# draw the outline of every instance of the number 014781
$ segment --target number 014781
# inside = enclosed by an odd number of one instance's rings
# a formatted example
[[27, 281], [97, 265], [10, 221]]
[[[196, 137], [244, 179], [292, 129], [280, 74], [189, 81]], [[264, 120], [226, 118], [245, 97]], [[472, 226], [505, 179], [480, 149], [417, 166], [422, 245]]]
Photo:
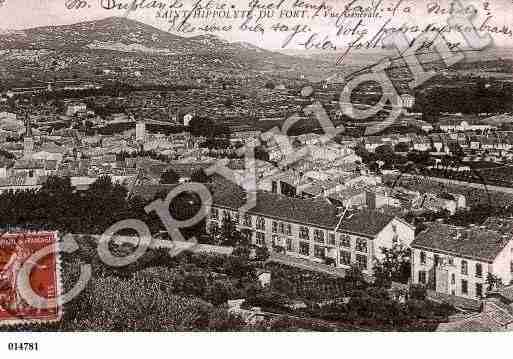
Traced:
[[15, 343], [13, 342], [8, 344], [8, 350], [11, 351], [38, 351], [39, 347], [37, 342], [29, 343], [17, 342]]

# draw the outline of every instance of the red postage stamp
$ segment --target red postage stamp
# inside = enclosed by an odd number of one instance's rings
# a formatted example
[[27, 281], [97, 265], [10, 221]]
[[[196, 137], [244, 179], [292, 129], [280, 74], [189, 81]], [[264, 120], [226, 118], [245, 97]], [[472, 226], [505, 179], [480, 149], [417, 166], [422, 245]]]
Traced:
[[0, 237], [0, 325], [11, 325], [29, 323], [42, 323], [58, 321], [62, 315], [62, 307], [59, 300], [60, 296], [60, 267], [58, 245], [58, 236], [56, 232], [29, 232], [25, 233], [6, 233]]

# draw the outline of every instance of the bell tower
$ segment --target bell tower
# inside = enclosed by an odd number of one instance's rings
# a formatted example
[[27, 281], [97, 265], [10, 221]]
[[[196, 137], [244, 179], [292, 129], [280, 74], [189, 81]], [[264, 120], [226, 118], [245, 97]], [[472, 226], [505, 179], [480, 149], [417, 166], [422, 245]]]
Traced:
[[25, 119], [26, 131], [24, 137], [24, 157], [30, 157], [32, 154], [34, 150], [34, 141], [29, 115], [27, 114], [25, 115]]

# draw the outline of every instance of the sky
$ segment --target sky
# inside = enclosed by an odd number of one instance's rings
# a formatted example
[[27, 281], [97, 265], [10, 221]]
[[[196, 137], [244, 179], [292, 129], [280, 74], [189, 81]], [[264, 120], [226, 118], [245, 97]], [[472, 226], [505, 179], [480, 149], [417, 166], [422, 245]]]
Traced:
[[[314, 33], [319, 33], [316, 37], [320, 42], [328, 40], [339, 48], [346, 46], [359, 35], [337, 35], [337, 29], [334, 18], [319, 16], [314, 19], [280, 17], [281, 10], [293, 10], [293, 3], [297, 1], [314, 6], [332, 7], [334, 12], [340, 12], [351, 0], [283, 0], [280, 9], [275, 10], [273, 18], [260, 20], [264, 33], [239, 30], [241, 20], [209, 19], [211, 20], [195, 19], [189, 20], [192, 26], [232, 24], [233, 29], [228, 32], [213, 33], [230, 41], [245, 41], [261, 47], [274, 50], [282, 48], [288, 36], [292, 34], [291, 29], [298, 25], [310, 27], [311, 32], [297, 34], [286, 48], [293, 49], [304, 49], [304, 43]], [[126, 10], [106, 10], [100, 5], [115, 2], [119, 4], [130, 4], [133, 0], [5, 0], [0, 8], [0, 29], [22, 29], [40, 26], [59, 25], [99, 19], [111, 16], [126, 16]], [[445, 24], [448, 15], [428, 14], [428, 5], [436, 9], [436, 4], [440, 4], [439, 10], [448, 9], [451, 1], [421, 0], [354, 0], [352, 6], [362, 6], [366, 7], [374, 5], [381, 9], [396, 9], [394, 16], [390, 16], [391, 11], [385, 11], [386, 16], [380, 19], [364, 19], [358, 30], [366, 29], [370, 38], [390, 19], [388, 27], [406, 25], [411, 26], [415, 25], [424, 26], [429, 23]], [[478, 16], [473, 22], [478, 28], [486, 17], [491, 16], [488, 24], [500, 30], [513, 30], [513, 2], [509, 0], [495, 0], [489, 2], [488, 11], [486, 7], [487, 1], [481, 0], [462, 0], [462, 5], [473, 4], [478, 11]], [[164, 30], [169, 31], [169, 25], [165, 19], [157, 19], [155, 9], [139, 9], [128, 14], [129, 18], [143, 22]], [[257, 2], [262, 6], [276, 5], [281, 0], [226, 0], [226, 6], [245, 11], [250, 8], [250, 1]], [[164, 4], [180, 3], [183, 10], [190, 10], [196, 2], [203, 6], [210, 0], [160, 0]], [[512, 34], [493, 34], [496, 46], [513, 46]], [[66, 4], [78, 3], [82, 1], [87, 2], [86, 9], [67, 9]], [[343, 19], [344, 24], [351, 29], [361, 19]], [[274, 32], [270, 27], [279, 22], [287, 31]], [[214, 6], [222, 4], [224, 0], [211, 0]], [[203, 31], [196, 31], [186, 35], [196, 35], [204, 33]], [[134, 0], [149, 3], [154, 0]]]

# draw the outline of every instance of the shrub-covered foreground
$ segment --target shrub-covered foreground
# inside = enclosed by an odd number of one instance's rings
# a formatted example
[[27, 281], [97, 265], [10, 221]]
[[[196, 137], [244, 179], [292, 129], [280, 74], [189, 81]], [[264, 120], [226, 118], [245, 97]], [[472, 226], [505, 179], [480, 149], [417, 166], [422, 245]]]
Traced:
[[[440, 321], [444, 321], [453, 309], [435, 304], [422, 299], [411, 299], [403, 303], [392, 300], [385, 289], [368, 287], [355, 272], [343, 280], [306, 273], [300, 270], [274, 265], [268, 266], [274, 277], [271, 288], [263, 288], [257, 278], [257, 273], [262, 267], [262, 262], [254, 262], [243, 256], [202, 255], [185, 252], [172, 258], [166, 250], [150, 250], [137, 261], [124, 268], [112, 268], [102, 263], [97, 254], [95, 241], [87, 236], [78, 239], [80, 251], [62, 256], [62, 274], [64, 288], [66, 292], [76, 284], [82, 265], [91, 265], [93, 274], [85, 289], [64, 307], [64, 318], [58, 323], [10, 328], [4, 330], [57, 331], [242, 331], [246, 330], [275, 331], [313, 330], [317, 331], [340, 330], [344, 331], [365, 330], [433, 330]], [[231, 299], [247, 299], [243, 308], [260, 307], [265, 311], [280, 314], [257, 323], [247, 324], [239, 317], [229, 313], [226, 303]], [[297, 281], [303, 281], [307, 277], [329, 287], [333, 284], [340, 292], [332, 296], [331, 301], [314, 295], [316, 288], [309, 291], [297, 291]], [[116, 255], [123, 256], [134, 249], [127, 245], [113, 248]], [[291, 305], [299, 300], [306, 304], [300, 308], [296, 308]]]

